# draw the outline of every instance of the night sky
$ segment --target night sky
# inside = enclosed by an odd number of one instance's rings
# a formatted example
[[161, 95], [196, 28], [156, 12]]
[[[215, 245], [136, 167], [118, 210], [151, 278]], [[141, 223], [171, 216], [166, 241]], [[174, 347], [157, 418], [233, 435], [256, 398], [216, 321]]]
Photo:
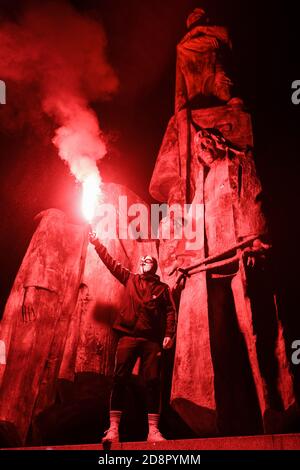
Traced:
[[[300, 34], [292, 2], [267, 2], [248, 0], [213, 0], [209, 1], [177, 0], [79, 0], [71, 2], [75, 8], [102, 23], [108, 39], [107, 56], [120, 80], [119, 90], [110, 101], [92, 103], [108, 142], [108, 155], [100, 168], [104, 180], [125, 184], [149, 202], [148, 185], [165, 129], [174, 108], [175, 62], [176, 44], [185, 32], [185, 18], [195, 6], [206, 6], [214, 21], [228, 26], [233, 40], [234, 72], [238, 90], [253, 118], [257, 166], [266, 195], [267, 209], [274, 246], [274, 276], [277, 283], [282, 314], [295, 340], [300, 338], [296, 331], [300, 316], [297, 298], [299, 254], [299, 238], [297, 230], [299, 211], [299, 142], [300, 106], [294, 106], [291, 101], [291, 82], [300, 78], [298, 45]], [[1, 177], [1, 263], [0, 284], [2, 309], [19, 266], [35, 228], [34, 215], [46, 208], [58, 207], [74, 218], [78, 215], [80, 204], [80, 187], [76, 184], [67, 167], [57, 156], [57, 150], [51, 142], [54, 129], [54, 123], [39, 110], [34, 87], [25, 90], [11, 82], [7, 84], [7, 104], [0, 107]], [[34, 2], [1, 0], [0, 5], [0, 20], [8, 19], [17, 21], [23, 9]]]

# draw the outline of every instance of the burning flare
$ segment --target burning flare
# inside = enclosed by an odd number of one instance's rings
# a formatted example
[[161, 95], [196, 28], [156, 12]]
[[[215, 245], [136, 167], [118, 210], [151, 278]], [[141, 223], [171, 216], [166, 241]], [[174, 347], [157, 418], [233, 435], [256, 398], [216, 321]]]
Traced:
[[86, 220], [91, 224], [92, 221], [95, 215], [95, 211], [100, 199], [101, 193], [101, 179], [99, 173], [95, 173], [88, 176], [83, 182], [82, 186], [83, 190], [82, 195], [82, 212]]
[[[22, 95], [32, 97], [26, 109], [28, 116], [26, 122], [36, 123], [35, 115], [31, 118], [32, 101], [36, 99], [38, 109], [52, 118], [56, 126], [55, 134], [52, 141], [57, 148], [59, 156], [69, 167], [77, 182], [83, 185], [82, 209], [86, 218], [91, 221], [101, 193], [101, 179], [98, 168], [98, 163], [107, 153], [105, 139], [99, 124], [98, 117], [90, 103], [109, 99], [118, 90], [118, 79], [106, 56], [107, 39], [101, 23], [86, 15], [82, 14], [65, 1], [44, 0], [46, 1], [27, 6], [16, 21], [4, 21], [0, 17], [0, 62], [1, 78], [11, 80], [21, 87]], [[24, 105], [23, 99], [17, 106], [23, 111]]]

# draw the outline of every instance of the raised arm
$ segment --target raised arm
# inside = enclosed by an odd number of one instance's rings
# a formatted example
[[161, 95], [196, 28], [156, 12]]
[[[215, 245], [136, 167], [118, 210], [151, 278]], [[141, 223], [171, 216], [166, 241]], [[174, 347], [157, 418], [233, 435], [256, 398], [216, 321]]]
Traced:
[[97, 252], [100, 258], [108, 269], [113, 274], [116, 279], [124, 285], [126, 285], [131, 272], [114, 259], [111, 257], [106, 248], [99, 240], [94, 232], [89, 234], [89, 241], [94, 245]]

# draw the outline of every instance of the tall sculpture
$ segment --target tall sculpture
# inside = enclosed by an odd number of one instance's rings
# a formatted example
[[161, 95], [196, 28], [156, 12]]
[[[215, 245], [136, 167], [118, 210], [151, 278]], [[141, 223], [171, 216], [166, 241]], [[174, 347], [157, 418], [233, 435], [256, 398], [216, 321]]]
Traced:
[[[0, 441], [2, 436], [9, 445], [25, 445], [30, 426], [35, 417], [54, 403], [61, 382], [72, 383], [77, 376], [91, 373], [105, 378], [108, 388], [113, 371], [116, 340], [112, 327], [115, 315], [122, 302], [123, 288], [107, 270], [93, 249], [87, 242], [87, 226], [70, 222], [64, 213], [56, 209], [49, 209], [39, 215], [39, 224], [27, 250], [6, 305], [3, 318], [0, 324], [0, 340], [5, 346], [7, 355], [6, 364], [0, 364]], [[148, 252], [157, 257], [155, 242], [114, 239], [105, 238], [101, 231], [100, 221], [96, 225], [99, 236], [115, 258], [119, 259], [125, 266], [132, 270], [137, 269], [140, 257]], [[118, 196], [127, 196], [128, 205], [142, 201], [133, 193], [125, 188], [114, 184], [108, 184], [103, 187], [106, 201], [118, 209]], [[127, 214], [123, 213], [120, 220], [126, 220]]]
[[[226, 71], [225, 52], [231, 49], [227, 29], [209, 25], [203, 9], [196, 9], [188, 18], [188, 33], [177, 47], [177, 79], [174, 115], [169, 122], [150, 183], [150, 194], [160, 202], [197, 205], [199, 209], [197, 218], [198, 247], [191, 249], [187, 240], [162, 240], [160, 247], [160, 262], [165, 281], [176, 288], [176, 267], [185, 269], [180, 273], [182, 291], [180, 299], [176, 348], [171, 396], [171, 405], [198, 435], [213, 435], [227, 432], [234, 417], [230, 409], [230, 390], [234, 390], [240, 400], [239, 385], [246, 373], [247, 362], [252, 374], [252, 383], [260, 413], [260, 420], [266, 432], [279, 431], [286, 411], [292, 409], [295, 404], [292, 379], [286, 354], [283, 332], [272, 290], [265, 279], [264, 266], [270, 251], [267, 228], [262, 209], [261, 188], [252, 155], [253, 139], [250, 115], [244, 110], [242, 101], [232, 95], [233, 84]], [[244, 364], [236, 367], [237, 375], [232, 375], [235, 359], [233, 341], [241, 343], [241, 351], [246, 351]], [[239, 427], [240, 432], [247, 432], [247, 422]], [[189, 217], [193, 218], [196, 211], [190, 210]]]

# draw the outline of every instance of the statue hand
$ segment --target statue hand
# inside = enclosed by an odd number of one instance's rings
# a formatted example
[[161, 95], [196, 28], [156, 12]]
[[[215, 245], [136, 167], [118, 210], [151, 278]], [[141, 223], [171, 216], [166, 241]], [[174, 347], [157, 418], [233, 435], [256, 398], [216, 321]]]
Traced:
[[173, 345], [173, 341], [171, 337], [165, 337], [163, 341], [163, 349], [170, 349]]
[[222, 71], [223, 72], [219, 72], [216, 76], [216, 82], [219, 86], [224, 85], [228, 86], [232, 86], [233, 84], [232, 80]]
[[93, 232], [89, 232], [89, 241], [90, 243], [95, 245], [98, 240], [97, 236], [95, 231], [91, 231]]
[[28, 322], [36, 320], [36, 315], [34, 307], [35, 303], [35, 299], [36, 289], [34, 286], [29, 286], [31, 287], [26, 287], [25, 290], [23, 302], [22, 307], [22, 314], [23, 322]]
[[256, 239], [253, 243], [251, 247], [246, 248], [243, 253], [246, 256], [247, 260], [247, 266], [252, 267], [254, 267], [258, 258], [263, 259], [267, 258], [266, 257], [266, 253], [271, 249], [271, 245], [264, 243], [259, 239]]

